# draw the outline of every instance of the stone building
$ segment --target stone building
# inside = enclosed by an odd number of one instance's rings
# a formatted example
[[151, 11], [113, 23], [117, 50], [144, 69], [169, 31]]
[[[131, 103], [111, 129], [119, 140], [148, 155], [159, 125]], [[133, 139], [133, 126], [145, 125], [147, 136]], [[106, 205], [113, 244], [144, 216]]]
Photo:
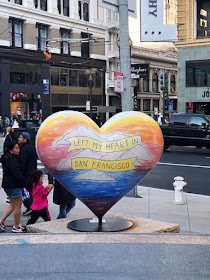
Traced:
[[209, 56], [210, 50], [210, 0], [178, 0], [178, 42], [175, 44], [178, 49], [178, 112], [189, 112], [205, 114], [210, 114], [210, 95], [209, 91], [210, 83], [210, 60]]
[[[105, 105], [106, 101], [105, 94], [105, 85], [106, 55], [105, 44], [107, 28], [106, 25], [106, 14], [104, 9], [98, 6], [97, 0], [18, 0], [0, 0], [0, 114], [3, 116], [11, 116], [16, 115], [19, 107], [22, 114], [22, 119], [27, 120], [37, 120], [41, 117], [46, 117], [53, 112], [66, 109], [72, 109], [86, 112], [86, 103], [90, 98], [90, 90], [88, 84], [88, 70], [94, 69], [92, 89], [93, 103], [93, 112], [99, 106]], [[45, 59], [44, 51], [51, 55], [50, 60]]]

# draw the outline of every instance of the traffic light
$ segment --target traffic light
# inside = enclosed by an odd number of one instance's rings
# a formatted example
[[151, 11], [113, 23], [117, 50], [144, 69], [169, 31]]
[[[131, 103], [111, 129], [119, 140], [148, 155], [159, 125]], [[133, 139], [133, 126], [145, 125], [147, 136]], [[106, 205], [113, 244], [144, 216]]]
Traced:
[[164, 81], [165, 91], [168, 92], [168, 73], [165, 72], [164, 75]]
[[165, 87], [165, 75], [163, 74], [161, 74], [161, 82], [160, 80], [161, 87], [162, 92], [163, 91]]

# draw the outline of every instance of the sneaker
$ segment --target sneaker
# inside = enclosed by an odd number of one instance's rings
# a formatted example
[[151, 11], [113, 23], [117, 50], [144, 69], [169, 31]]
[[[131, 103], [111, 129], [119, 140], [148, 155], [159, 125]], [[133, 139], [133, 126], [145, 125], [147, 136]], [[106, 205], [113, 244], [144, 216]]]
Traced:
[[5, 228], [4, 222], [3, 224], [0, 220], [0, 228], [2, 231], [6, 231], [6, 226]]
[[25, 209], [27, 210], [23, 212], [22, 215], [28, 215], [33, 211], [30, 209]]
[[14, 226], [13, 225], [12, 232], [15, 233], [25, 233], [25, 232], [22, 226], [19, 225], [17, 228]]

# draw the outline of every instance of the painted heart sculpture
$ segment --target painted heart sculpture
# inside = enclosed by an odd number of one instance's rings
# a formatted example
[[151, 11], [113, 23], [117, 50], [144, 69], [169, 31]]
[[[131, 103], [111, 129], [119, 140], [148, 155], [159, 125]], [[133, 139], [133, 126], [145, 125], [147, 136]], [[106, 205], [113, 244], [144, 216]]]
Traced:
[[101, 218], [108, 210], [137, 184], [141, 181], [150, 170], [154, 167], [161, 157], [163, 150], [163, 138], [162, 133], [157, 123], [150, 117], [144, 113], [136, 112], [125, 112], [117, 114], [110, 119], [100, 128], [87, 116], [79, 112], [71, 111], [62, 111], [49, 116], [42, 124], [37, 134], [36, 147], [39, 156], [42, 162], [55, 178], [64, 186], [87, 206], [98, 218]]

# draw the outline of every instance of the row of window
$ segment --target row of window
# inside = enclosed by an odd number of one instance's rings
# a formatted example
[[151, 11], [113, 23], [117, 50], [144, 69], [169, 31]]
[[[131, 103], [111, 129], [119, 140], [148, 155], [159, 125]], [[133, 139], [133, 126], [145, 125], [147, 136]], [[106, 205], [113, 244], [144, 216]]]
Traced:
[[[88, 3], [82, 1], [78, 1], [78, 10], [79, 18], [85, 20], [85, 21], [89, 21], [89, 3]], [[63, 6], [63, 15], [69, 17], [70, 12], [69, 9], [69, 0], [57, 0], [57, 8], [60, 15], [61, 13], [61, 7]], [[34, 0], [34, 7], [37, 9], [39, 6], [41, 10], [46, 11], [47, 11], [47, 0]], [[14, 3], [17, 4], [22, 5], [22, 0], [14, 0]], [[9, 2], [11, 1], [9, 0], [8, 0]], [[63, 1], [63, 5], [62, 4]]]
[[186, 87], [205, 87], [205, 86], [209, 87], [210, 85], [210, 61], [194, 61], [190, 62], [186, 62]]
[[[78, 70], [65, 68], [53, 67], [51, 69], [51, 85], [58, 86], [70, 86], [83, 87], [87, 87], [88, 85], [88, 75], [85, 70]], [[95, 72], [95, 74], [93, 74], [93, 87], [100, 88], [104, 87], [103, 86], [103, 73], [101, 72]]]
[[[157, 109], [158, 107], [158, 112], [159, 110], [159, 99], [143, 99], [142, 102], [143, 100], [143, 111], [147, 112], [154, 111], [155, 106]], [[176, 111], [177, 109], [177, 100], [170, 100], [170, 103], [174, 104], [173, 105], [173, 110]], [[139, 99], [138, 98], [139, 104], [139, 108], [140, 106], [140, 104], [141, 100]], [[151, 107], [152, 104], [152, 109]]]
[[[149, 83], [149, 79], [147, 78], [148, 79], [143, 79], [143, 84], [142, 88], [138, 79], [137, 82], [137, 92], [141, 92], [141, 91], [145, 92], [149, 92], [150, 90]], [[158, 74], [156, 73], [154, 73], [152, 77], [152, 92], [157, 93], [159, 92], [159, 81]], [[171, 75], [170, 82], [170, 88], [169, 92], [174, 93], [176, 92], [176, 82], [175, 75]]]
[[[17, 47], [23, 47], [23, 27], [24, 21], [19, 19], [14, 18], [10, 18], [9, 21], [9, 38], [10, 46]], [[38, 30], [38, 34], [36, 43], [37, 45], [37, 49], [42, 51], [46, 50], [47, 46], [48, 32], [49, 26], [37, 22], [36, 27]], [[60, 31], [60, 37], [64, 39], [64, 40], [60, 42], [60, 47], [61, 53], [66, 54], [70, 54], [70, 46], [69, 42], [65, 41], [65, 39], [70, 39], [71, 30], [61, 28]], [[85, 57], [89, 57], [90, 53], [89, 52], [89, 42], [84, 42], [86, 43], [81, 43], [81, 56]], [[90, 34], [82, 32], [81, 33], [81, 38], [89, 38]]]

